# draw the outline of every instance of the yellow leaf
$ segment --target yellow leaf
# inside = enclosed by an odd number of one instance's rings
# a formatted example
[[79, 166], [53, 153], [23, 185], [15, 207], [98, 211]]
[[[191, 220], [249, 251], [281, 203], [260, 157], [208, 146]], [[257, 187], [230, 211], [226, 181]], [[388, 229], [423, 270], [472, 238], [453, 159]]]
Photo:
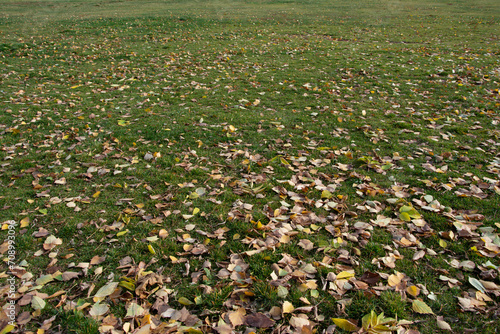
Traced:
[[119, 283], [119, 287], [120, 286], [132, 292], [134, 292], [136, 288], [134, 282], [132, 282], [123, 280]]
[[356, 274], [345, 271], [343, 271], [339, 273], [336, 278], [337, 280], [342, 279], [348, 279], [354, 277], [355, 275]]
[[445, 240], [441, 239], [439, 240], [439, 244], [442, 248], [446, 248], [447, 246], [447, 242]]
[[275, 209], [274, 212], [274, 217], [278, 217], [280, 215], [281, 211], [280, 209]]
[[409, 222], [411, 221], [411, 218], [407, 212], [401, 212], [399, 216], [400, 219], [404, 221]]
[[333, 195], [330, 191], [326, 190], [323, 190], [321, 196], [321, 198], [331, 199], [329, 198], [333, 197]]
[[128, 233], [129, 232], [128, 228], [127, 230], [118, 232], [117, 234], [117, 238], [118, 237], [122, 236]]
[[388, 279], [388, 285], [392, 287], [396, 286], [397, 285], [401, 282], [401, 278], [395, 275], [390, 275]]
[[413, 285], [413, 286], [408, 287], [407, 289], [407, 293], [414, 297], [417, 297], [419, 295], [420, 291], [420, 289], [416, 286]]
[[283, 304], [282, 310], [284, 314], [287, 313], [291, 313], [293, 312], [295, 308], [294, 307], [291, 302], [285, 301]]
[[412, 309], [416, 312], [420, 314], [434, 314], [431, 308], [424, 302], [420, 300], [414, 300], [412, 304]]
[[156, 255], [156, 253], [152, 245], [148, 245], [148, 249], [150, 253], [154, 255], [155, 253]]
[[9, 333], [16, 328], [15, 327], [15, 326], [10, 324], [5, 327], [4, 327], [0, 333], [1, 334], [5, 334]]
[[91, 196], [94, 198], [100, 197], [99, 196], [101, 192], [102, 191], [98, 191], [96, 192]]
[[23, 218], [20, 222], [20, 227], [23, 228], [28, 226], [29, 224], [29, 217], [27, 217]]
[[290, 163], [286, 160], [285, 159], [280, 157], [280, 160], [283, 165], [290, 165]]
[[200, 212], [200, 209], [198, 208], [194, 208], [193, 211], [193, 215], [195, 215]]
[[193, 302], [188, 299], [184, 297], [180, 297], [178, 300], [179, 303], [186, 306], [193, 305]]
[[332, 318], [332, 320], [335, 324], [337, 326], [342, 329], [346, 331], [351, 331], [351, 332], [359, 330], [358, 329], [358, 327], [354, 324], [348, 320], [339, 318]]
[[141, 320], [141, 325], [144, 326], [148, 324], [151, 324], [151, 316], [150, 314], [146, 314]]

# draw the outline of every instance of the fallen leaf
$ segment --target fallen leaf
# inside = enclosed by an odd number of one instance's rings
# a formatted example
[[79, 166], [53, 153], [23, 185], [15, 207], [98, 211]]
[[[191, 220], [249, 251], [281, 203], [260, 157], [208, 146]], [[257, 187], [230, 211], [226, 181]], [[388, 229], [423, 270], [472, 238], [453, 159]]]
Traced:
[[283, 303], [282, 310], [283, 314], [290, 313], [292, 313], [294, 311], [294, 307], [291, 302], [286, 301]]
[[475, 288], [480, 291], [480, 292], [485, 293], [485, 289], [483, 285], [482, 285], [480, 281], [472, 277], [469, 277], [469, 283]]
[[420, 291], [420, 290], [417, 286], [413, 285], [408, 287], [407, 288], [407, 293], [414, 297], [417, 297], [419, 295]]
[[45, 308], [46, 304], [46, 302], [41, 298], [36, 295], [35, 294], [32, 298], [31, 303], [32, 307], [36, 310], [41, 310]]
[[110, 282], [105, 285], [98, 290], [94, 296], [93, 300], [96, 302], [102, 301], [104, 299], [108, 296], [112, 294], [118, 286], [119, 282]]
[[97, 318], [104, 315], [105, 314], [109, 311], [109, 306], [106, 304], [100, 304], [100, 302], [98, 302], [94, 304], [90, 310], [89, 313], [93, 318]]
[[124, 317], [129, 317], [134, 318], [139, 317], [143, 315], [145, 311], [141, 306], [134, 302], [131, 302], [127, 309], [126, 316]]
[[437, 325], [440, 329], [445, 330], [452, 331], [451, 327], [450, 326], [447, 322], [445, 322], [442, 316], [437, 316]]
[[248, 315], [246, 318], [246, 324], [249, 326], [259, 328], [268, 328], [273, 326], [275, 322], [271, 319], [265, 315], [261, 313], [255, 313]]
[[180, 297], [178, 300], [179, 303], [186, 306], [193, 305], [194, 303], [188, 299], [184, 297]]
[[342, 329], [346, 331], [350, 331], [351, 332], [356, 331], [359, 329], [356, 324], [346, 319], [338, 318], [332, 318], [332, 320], [335, 324], [337, 326]]
[[424, 302], [420, 300], [414, 300], [412, 304], [412, 309], [416, 312], [420, 314], [434, 314], [431, 308]]
[[234, 327], [242, 325], [245, 323], [245, 319], [246, 311], [244, 308], [241, 307], [236, 310], [237, 311], [229, 312], [228, 311], [228, 316], [230, 321], [233, 326]]

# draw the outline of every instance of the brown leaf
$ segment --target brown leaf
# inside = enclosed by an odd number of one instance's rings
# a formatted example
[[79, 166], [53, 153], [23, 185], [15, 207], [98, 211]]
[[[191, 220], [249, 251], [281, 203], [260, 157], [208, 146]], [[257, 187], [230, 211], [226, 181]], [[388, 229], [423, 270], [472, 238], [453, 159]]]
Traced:
[[101, 256], [101, 257], [97, 255], [93, 257], [90, 262], [91, 265], [97, 265], [105, 261], [106, 257], [107, 256]]
[[374, 285], [380, 281], [381, 280], [381, 276], [378, 273], [366, 272], [358, 279], [370, 285]]
[[253, 313], [255, 314], [251, 314], [246, 317], [246, 324], [249, 326], [260, 328], [268, 328], [274, 325], [274, 321], [265, 315], [261, 313]]
[[23, 312], [16, 318], [17, 324], [21, 326], [26, 324], [31, 320], [31, 316], [30, 312], [24, 311], [26, 312]]
[[4, 243], [0, 245], [0, 254], [3, 254], [8, 250], [9, 246], [8, 242], [7, 241], [5, 242]]

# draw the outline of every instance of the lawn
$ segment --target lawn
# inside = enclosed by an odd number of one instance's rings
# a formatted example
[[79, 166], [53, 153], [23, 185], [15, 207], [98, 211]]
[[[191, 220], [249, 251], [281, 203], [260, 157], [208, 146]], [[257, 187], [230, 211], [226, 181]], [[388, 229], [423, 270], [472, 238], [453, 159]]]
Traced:
[[468, 332], [495, 333], [500, 327], [500, 258], [500, 7], [496, 0], [458, 1], [209, 0], [164, 1], [0, 0], [0, 249], [0, 291], [4, 312], [0, 316], [0, 333], [346, 333], [354, 331], [374, 333], [407, 333]]

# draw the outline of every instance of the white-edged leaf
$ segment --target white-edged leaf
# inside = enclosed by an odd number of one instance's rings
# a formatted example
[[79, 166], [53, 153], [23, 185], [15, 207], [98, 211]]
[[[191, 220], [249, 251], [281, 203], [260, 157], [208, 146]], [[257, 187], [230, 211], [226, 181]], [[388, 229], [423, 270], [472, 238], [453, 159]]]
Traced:
[[94, 296], [94, 301], [99, 301], [112, 294], [117, 287], [119, 283], [120, 282], [110, 282], [100, 288]]
[[136, 303], [132, 302], [127, 309], [126, 317], [134, 317], [132, 318], [138, 317], [143, 315], [144, 311], [144, 310], [141, 306]]
[[38, 296], [34, 295], [32, 298], [31, 303], [32, 307], [36, 310], [42, 310], [46, 306], [46, 302], [41, 298]]
[[469, 282], [472, 286], [478, 290], [483, 293], [485, 293], [485, 289], [481, 282], [478, 280], [472, 277], [469, 277]]
[[101, 316], [105, 314], [109, 311], [109, 306], [106, 304], [101, 304], [98, 302], [97, 301], [92, 307], [89, 312], [90, 316], [94, 317], [95, 318]]

